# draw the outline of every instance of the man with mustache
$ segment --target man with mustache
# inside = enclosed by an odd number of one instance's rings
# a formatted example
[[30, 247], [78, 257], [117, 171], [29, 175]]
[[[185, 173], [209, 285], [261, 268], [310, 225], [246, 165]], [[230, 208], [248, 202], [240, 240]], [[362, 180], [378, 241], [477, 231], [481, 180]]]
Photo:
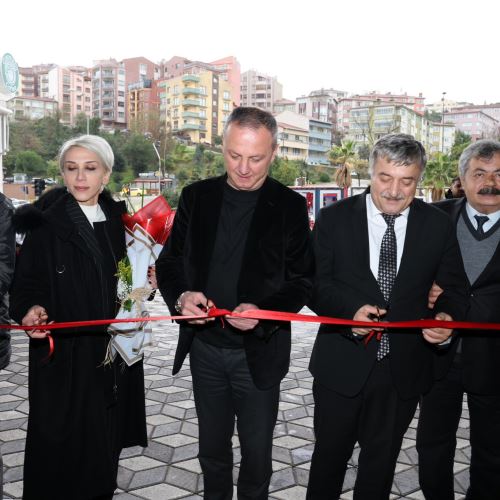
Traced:
[[321, 324], [311, 358], [310, 370], [314, 377], [313, 391], [315, 403], [314, 426], [316, 442], [312, 459], [307, 498], [315, 500], [337, 499], [341, 493], [347, 464], [357, 440], [361, 446], [354, 495], [355, 500], [380, 500], [389, 498], [397, 459], [403, 437], [414, 414], [421, 394], [430, 388], [432, 381], [432, 358], [437, 345], [446, 341], [453, 332], [445, 328], [384, 331], [382, 321], [414, 320], [429, 317], [428, 294], [435, 280], [445, 290], [436, 301], [434, 317], [441, 320], [462, 319], [467, 305], [465, 274], [453, 225], [447, 215], [414, 197], [426, 164], [426, 153], [420, 142], [405, 134], [391, 134], [379, 139], [370, 155], [371, 187], [364, 194], [348, 198], [321, 210], [313, 231], [316, 270], [311, 307], [316, 314], [373, 322], [373, 330], [382, 335], [369, 339], [370, 328], [351, 329]]
[[[431, 391], [424, 396], [422, 402], [417, 437], [420, 483], [427, 500], [454, 500], [453, 462], [456, 444], [456, 434], [462, 410], [463, 393], [467, 393], [467, 398], [470, 420], [470, 439], [471, 449], [470, 486], [466, 498], [470, 500], [497, 500], [500, 496], [500, 331], [463, 330], [453, 338], [450, 349], [442, 352], [436, 363], [436, 382]], [[482, 140], [474, 143], [464, 150], [459, 160], [459, 172], [466, 199], [446, 200], [435, 204], [449, 214], [454, 222], [462, 256], [470, 287], [470, 307], [466, 320], [478, 322], [500, 322], [500, 141]], [[435, 308], [435, 302], [440, 296], [443, 287], [434, 285], [429, 297], [430, 306]]]

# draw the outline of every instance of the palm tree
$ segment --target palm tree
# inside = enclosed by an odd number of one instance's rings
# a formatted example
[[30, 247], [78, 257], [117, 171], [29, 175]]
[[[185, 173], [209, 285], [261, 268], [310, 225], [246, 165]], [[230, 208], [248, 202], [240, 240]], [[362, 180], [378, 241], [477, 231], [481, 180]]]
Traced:
[[431, 188], [431, 195], [433, 203], [442, 199], [445, 188], [449, 186], [453, 178], [457, 176], [457, 163], [451, 159], [448, 155], [439, 152], [434, 155], [431, 158], [427, 163], [422, 184], [426, 187]]
[[335, 176], [335, 180], [338, 186], [344, 190], [344, 199], [348, 194], [348, 189], [351, 185], [352, 181], [351, 176], [351, 170], [353, 169], [357, 156], [355, 148], [355, 142], [350, 140], [342, 141], [340, 146], [335, 146], [329, 151], [328, 155], [330, 163], [338, 166]]

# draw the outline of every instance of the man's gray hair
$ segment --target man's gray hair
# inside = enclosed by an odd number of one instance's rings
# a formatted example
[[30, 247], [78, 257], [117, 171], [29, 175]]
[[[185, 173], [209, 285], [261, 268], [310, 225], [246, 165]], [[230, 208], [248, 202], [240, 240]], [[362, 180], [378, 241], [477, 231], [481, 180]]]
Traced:
[[61, 172], [63, 172], [64, 163], [66, 154], [71, 148], [80, 147], [88, 150], [96, 154], [100, 159], [103, 166], [107, 172], [111, 173], [114, 162], [114, 155], [111, 147], [107, 141], [100, 136], [92, 135], [83, 135], [66, 141], [61, 147], [59, 154], [59, 167]]
[[255, 129], [262, 127], [266, 128], [272, 135], [272, 141], [273, 148], [276, 148], [278, 139], [278, 128], [276, 120], [271, 113], [256, 107], [245, 107], [241, 106], [234, 109], [227, 119], [224, 128], [223, 135], [225, 136], [230, 125], [234, 124], [241, 127], [245, 127]]
[[419, 165], [421, 177], [426, 166], [427, 158], [425, 149], [421, 143], [413, 138], [413, 136], [406, 134], [389, 134], [379, 139], [375, 144], [373, 149], [370, 154], [369, 161], [369, 173], [373, 175], [374, 166], [380, 157], [392, 163], [404, 166], [415, 164]]
[[483, 140], [479, 140], [469, 145], [462, 153], [459, 159], [458, 166], [460, 177], [464, 177], [470, 165], [471, 159], [476, 159], [491, 160], [495, 154], [500, 153], [500, 141], [485, 139]]

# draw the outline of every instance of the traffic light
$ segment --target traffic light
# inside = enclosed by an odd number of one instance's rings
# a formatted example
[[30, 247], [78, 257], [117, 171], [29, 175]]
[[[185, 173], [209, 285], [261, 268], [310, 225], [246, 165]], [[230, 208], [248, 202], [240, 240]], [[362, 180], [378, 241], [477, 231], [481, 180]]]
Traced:
[[38, 178], [34, 180], [34, 188], [35, 196], [38, 197], [42, 194], [45, 188], [45, 180], [43, 179]]

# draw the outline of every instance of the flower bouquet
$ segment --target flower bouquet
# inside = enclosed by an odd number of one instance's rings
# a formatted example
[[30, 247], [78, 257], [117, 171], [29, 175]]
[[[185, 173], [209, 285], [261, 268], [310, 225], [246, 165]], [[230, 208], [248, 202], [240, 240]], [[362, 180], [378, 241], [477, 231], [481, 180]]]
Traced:
[[[121, 306], [117, 315], [117, 319], [144, 317], [148, 315], [145, 305], [145, 301], [150, 295], [152, 290], [148, 283], [148, 267], [154, 264], [170, 233], [175, 213], [163, 196], [159, 196], [132, 215], [124, 213], [123, 217], [126, 233], [127, 256], [119, 262], [117, 271], [118, 281], [118, 287], [117, 291]], [[152, 345], [152, 331], [148, 322], [125, 322], [111, 324], [108, 329], [112, 336], [109, 346], [107, 359], [111, 361], [115, 358], [117, 351], [129, 366], [142, 359], [144, 347]]]

